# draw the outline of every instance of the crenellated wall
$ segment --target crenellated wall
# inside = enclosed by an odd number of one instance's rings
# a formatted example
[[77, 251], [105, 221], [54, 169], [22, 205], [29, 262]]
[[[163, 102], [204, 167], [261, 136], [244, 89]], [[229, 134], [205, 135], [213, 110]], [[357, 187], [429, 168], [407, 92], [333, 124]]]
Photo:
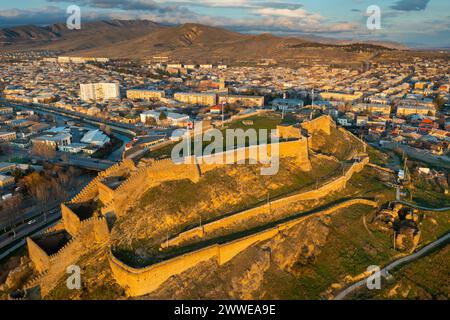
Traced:
[[40, 285], [41, 296], [44, 296], [56, 285], [58, 281], [66, 272], [67, 267], [77, 262], [79, 258], [95, 245], [103, 245], [107, 243], [109, 239], [109, 231], [106, 219], [102, 218], [90, 218], [80, 222], [80, 227], [76, 234], [61, 248], [56, 253], [49, 256], [30, 238], [27, 239], [28, 248], [31, 260], [40, 274], [25, 285], [25, 290]]
[[40, 273], [41, 273], [48, 269], [50, 265], [50, 258], [46, 252], [41, 248], [39, 246], [32, 238], [28, 238], [26, 239], [29, 255], [36, 270]]
[[301, 123], [301, 127], [306, 130], [307, 130], [310, 135], [316, 134], [320, 132], [321, 131], [329, 135], [331, 134], [331, 127], [336, 125], [335, 124], [331, 117], [327, 115], [323, 115], [313, 120]]
[[[155, 161], [148, 166], [136, 168], [133, 161], [128, 159], [100, 173], [76, 196], [69, 203], [61, 205], [62, 216], [64, 228], [73, 238], [54, 255], [49, 256], [31, 239], [27, 240], [30, 256], [40, 275], [27, 284], [26, 289], [40, 284], [43, 296], [49, 292], [65, 272], [67, 267], [75, 262], [95, 244], [105, 245], [109, 239], [109, 231], [106, 219], [93, 217], [82, 221], [70, 207], [88, 202], [100, 198], [103, 204], [102, 214], [105, 215], [111, 212], [120, 215], [149, 188], [167, 181], [189, 179], [194, 183], [198, 182], [202, 174], [225, 165], [223, 164], [207, 164], [197, 159], [190, 164], [176, 164], [170, 159]], [[268, 239], [278, 233], [282, 225], [224, 244], [218, 244], [177, 257], [143, 269], [135, 269], [127, 266], [111, 255], [110, 263], [117, 282], [127, 289], [128, 293], [133, 296], [144, 294], [154, 290], [171, 275], [178, 274], [190, 268], [200, 262], [214, 258], [221, 264], [225, 263], [238, 253], [254, 243]], [[298, 128], [294, 131], [287, 129], [281, 136], [298, 135], [294, 141], [281, 141], [278, 145], [280, 158], [287, 157], [296, 158], [299, 166], [303, 171], [312, 170], [309, 158], [308, 139], [302, 136]], [[318, 189], [275, 201], [270, 204], [274, 208], [293, 201], [313, 199], [325, 196], [332, 192], [343, 188], [354, 172], [360, 171], [369, 160], [365, 159], [360, 163], [355, 163], [345, 175]], [[225, 226], [242, 218], [261, 213], [265, 209], [261, 208], [252, 209], [207, 225], [206, 232]], [[302, 125], [311, 135], [321, 130], [329, 134], [332, 123], [330, 117], [321, 117]], [[264, 156], [271, 155], [275, 146], [265, 145], [230, 151], [236, 154], [234, 161], [247, 160], [254, 156], [253, 148], [267, 148]], [[114, 189], [101, 182], [110, 177], [128, 177]], [[186, 238], [204, 235], [205, 230], [193, 230], [185, 233]], [[226, 153], [213, 156], [224, 157]]]
[[73, 212], [71, 208], [69, 208], [67, 204], [62, 203], [61, 206], [62, 220], [64, 227], [64, 228], [67, 232], [73, 236], [73, 235], [77, 234], [81, 227], [81, 221], [79, 217]]
[[120, 216], [125, 212], [129, 205], [139, 198], [145, 191], [164, 182], [187, 179], [197, 183], [200, 178], [200, 172], [196, 164], [189, 165], [187, 164], [176, 164], [170, 159], [165, 159], [163, 160], [153, 161], [150, 166], [140, 168], [137, 170], [114, 191], [111, 197], [116, 214]]
[[97, 177], [92, 180], [86, 187], [70, 201], [72, 203], [77, 203], [84, 202], [94, 199], [98, 194], [98, 183], [106, 177], [123, 175], [135, 170], [136, 168], [133, 161], [129, 159], [123, 161], [112, 166], [104, 171], [100, 172]]
[[[118, 284], [124, 288], [129, 296], [135, 297], [151, 293], [172, 276], [179, 274], [195, 266], [199, 263], [207, 260], [214, 259], [221, 265], [226, 263], [238, 254], [247, 248], [256, 243], [270, 239], [279, 233], [296, 225], [309, 218], [311, 216], [304, 216], [275, 226], [248, 236], [232, 241], [220, 244], [214, 244], [204, 248], [178, 256], [174, 258], [143, 268], [134, 268], [127, 265], [118, 259], [110, 252], [109, 260], [112, 273]], [[360, 204], [377, 207], [377, 203], [366, 199], [354, 199], [342, 203], [325, 210], [317, 213], [316, 215], [329, 215], [343, 208], [349, 207], [353, 205]]]
[[277, 127], [279, 139], [301, 139], [303, 136], [301, 132], [301, 128], [290, 125], [278, 125]]

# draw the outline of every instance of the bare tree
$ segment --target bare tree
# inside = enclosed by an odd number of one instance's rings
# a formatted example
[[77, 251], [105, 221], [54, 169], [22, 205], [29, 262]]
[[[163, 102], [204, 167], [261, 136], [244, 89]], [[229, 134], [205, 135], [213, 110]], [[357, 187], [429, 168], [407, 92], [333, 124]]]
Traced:
[[46, 212], [50, 205], [50, 200], [56, 200], [54, 195], [54, 191], [52, 187], [52, 182], [43, 177], [42, 175], [36, 172], [34, 172], [24, 178], [24, 183], [26, 186], [30, 195], [35, 201], [38, 206], [39, 206], [40, 210], [44, 215], [45, 221], [47, 217]]
[[4, 229], [5, 233], [8, 226], [14, 234], [14, 238], [16, 236], [15, 227], [17, 223], [18, 218], [21, 217], [22, 219], [22, 223], [24, 222], [24, 218], [21, 213], [22, 203], [22, 199], [21, 195], [16, 195], [11, 198], [3, 202], [1, 208], [2, 217], [2, 221], [6, 222]]
[[48, 160], [54, 159], [56, 156], [56, 150], [54, 146], [46, 144], [47, 143], [36, 142], [38, 143], [33, 143], [32, 150], [31, 148], [31, 153], [36, 156], [41, 157]]

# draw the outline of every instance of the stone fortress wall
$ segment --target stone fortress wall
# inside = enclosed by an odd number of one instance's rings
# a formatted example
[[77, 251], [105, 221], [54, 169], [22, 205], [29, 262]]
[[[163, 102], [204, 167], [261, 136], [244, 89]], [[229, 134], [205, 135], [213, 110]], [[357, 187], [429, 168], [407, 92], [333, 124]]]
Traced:
[[109, 237], [109, 231], [106, 219], [94, 217], [80, 222], [78, 233], [72, 235], [72, 239], [55, 253], [50, 255], [36, 243], [33, 238], [27, 238], [27, 242], [30, 258], [36, 269], [39, 273], [37, 277], [28, 282], [24, 287], [25, 290], [30, 289], [39, 285], [41, 296], [45, 296], [55, 286], [62, 275], [66, 273], [67, 267], [77, 262], [81, 256], [97, 245], [104, 245], [108, 243]]
[[[125, 288], [127, 294], [132, 297], [144, 295], [152, 292], [172, 276], [179, 274], [187, 270], [204, 261], [215, 259], [220, 266], [230, 261], [235, 256], [252, 245], [272, 238], [278, 234], [304, 221], [309, 216], [305, 216], [282, 223], [267, 229], [233, 241], [218, 244], [214, 244], [198, 250], [184, 254], [174, 258], [143, 268], [134, 268], [127, 265], [118, 259], [110, 252], [110, 264], [114, 277], [119, 285]], [[359, 204], [374, 207], [379, 206], [376, 202], [364, 199], [353, 199], [334, 206], [330, 208], [317, 213], [316, 215], [328, 215], [344, 208]]]
[[[224, 166], [224, 164], [208, 164], [195, 158], [190, 164], [176, 164], [170, 159], [151, 162], [150, 166], [137, 168], [132, 160], [125, 160], [100, 173], [76, 196], [69, 202], [61, 205], [64, 229], [71, 237], [70, 241], [63, 246], [54, 254], [50, 255], [31, 238], [27, 239], [29, 255], [36, 269], [40, 274], [24, 287], [27, 288], [40, 286], [42, 295], [47, 294], [65, 272], [65, 268], [74, 263], [95, 244], [103, 245], [109, 242], [109, 232], [107, 218], [111, 215], [121, 216], [125, 214], [130, 205], [141, 196], [143, 192], [166, 181], [189, 179], [194, 183], [198, 182], [202, 175], [211, 170]], [[309, 122], [303, 123], [301, 128], [287, 127], [279, 127], [280, 138], [288, 141], [280, 141], [279, 148], [280, 157], [293, 157], [297, 159], [300, 167], [306, 171], [312, 168], [309, 160], [308, 139], [302, 133], [302, 128], [306, 129], [310, 136], [321, 130], [329, 134], [331, 126], [335, 125], [329, 116], [323, 116]], [[359, 163], [355, 163], [345, 175], [316, 190], [272, 202], [272, 207], [293, 201], [320, 198], [332, 192], [343, 188], [354, 172], [360, 171], [369, 160], [365, 159]], [[248, 239], [261, 239], [276, 231], [272, 231], [261, 235], [249, 236], [247, 240], [236, 241], [213, 248], [202, 249], [196, 256], [211, 256], [211, 252], [220, 252], [221, 261], [228, 261], [226, 257], [237, 250], [232, 248], [244, 248], [255, 242]], [[121, 277], [125, 265], [111, 255], [111, 268], [117, 271], [117, 281], [125, 287], [133, 287], [133, 281], [144, 282], [148, 280], [147, 276], [133, 280], [135, 276]], [[98, 200], [102, 204], [100, 216], [82, 217], [74, 211], [73, 207]], [[225, 218], [220, 222], [211, 223], [207, 228], [218, 228], [244, 216], [258, 214], [259, 209], [255, 208], [231, 217]], [[164, 270], [164, 265], [169, 264], [174, 271], [183, 269], [185, 264], [182, 258], [178, 257], [154, 266], [149, 266], [150, 270]], [[238, 150], [231, 151], [236, 153], [235, 161], [249, 159], [253, 154], [250, 149], [255, 147], [245, 148], [240, 156]], [[130, 294], [137, 292], [149, 292], [148, 289], [141, 290], [131, 289]], [[112, 179], [117, 179], [118, 185], [113, 186], [108, 182]], [[270, 155], [271, 145], [266, 145], [267, 151]], [[180, 259], [181, 266], [176, 267], [176, 262]], [[141, 270], [133, 270], [137, 274], [142, 274]], [[164, 275], [168, 272], [157, 271]], [[153, 273], [152, 277], [161, 278]], [[124, 283], [131, 280], [130, 284]], [[150, 286], [146, 283], [143, 287]], [[225, 154], [215, 156], [225, 156]]]
[[327, 182], [318, 188], [313, 190], [307, 191], [283, 198], [270, 202], [270, 208], [266, 204], [240, 212], [236, 214], [205, 224], [201, 227], [197, 227], [184, 232], [162, 244], [162, 248], [177, 246], [184, 242], [189, 241], [197, 237], [204, 238], [208, 233], [212, 233], [218, 230], [228, 228], [233, 225], [241, 223], [253, 217], [264, 214], [268, 214], [269, 212], [293, 203], [300, 201], [305, 201], [319, 199], [338, 191], [345, 189], [347, 183], [355, 173], [359, 172], [363, 169], [365, 165], [369, 163], [369, 158], [364, 158], [359, 162], [355, 162], [344, 175], [340, 177]]

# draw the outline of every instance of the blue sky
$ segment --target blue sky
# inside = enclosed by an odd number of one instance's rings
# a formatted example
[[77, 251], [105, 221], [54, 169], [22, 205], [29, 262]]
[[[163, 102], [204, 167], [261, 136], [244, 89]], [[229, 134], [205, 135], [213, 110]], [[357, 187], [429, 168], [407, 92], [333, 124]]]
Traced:
[[[282, 35], [307, 35], [351, 39], [392, 41], [401, 42], [413, 47], [450, 47], [450, 0], [444, 0], [265, 0], [100, 0], [24, 0], [18, 1], [0, 0], [0, 27], [7, 27], [25, 24], [35, 24], [42, 25], [65, 21], [67, 17], [66, 8], [74, 3], [82, 8], [82, 22], [100, 19], [146, 19], [168, 24], [175, 24], [193, 22], [225, 27], [245, 33], [256, 33], [269, 32]], [[371, 5], [378, 5], [381, 10], [381, 30], [368, 30], [366, 26], [367, 16], [366, 9]]]

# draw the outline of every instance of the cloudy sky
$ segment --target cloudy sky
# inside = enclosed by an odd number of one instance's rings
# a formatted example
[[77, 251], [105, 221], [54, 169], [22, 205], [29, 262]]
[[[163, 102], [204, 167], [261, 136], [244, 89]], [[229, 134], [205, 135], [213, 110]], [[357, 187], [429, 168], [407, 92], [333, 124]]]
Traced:
[[[193, 22], [225, 27], [245, 33], [258, 33], [269, 32], [281, 35], [312, 35], [328, 37], [352, 39], [394, 41], [401, 42], [413, 47], [450, 47], [450, 0], [444, 0], [238, 0], [68, 0], [0, 0], [0, 28], [26, 24], [34, 24], [43, 25], [65, 21], [67, 17], [66, 8], [74, 4], [80, 6], [82, 11], [82, 22], [101, 19], [146, 19], [167, 24], [175, 24]], [[381, 30], [368, 30], [366, 26], [367, 16], [367, 8], [371, 5], [378, 5], [381, 10]]]

